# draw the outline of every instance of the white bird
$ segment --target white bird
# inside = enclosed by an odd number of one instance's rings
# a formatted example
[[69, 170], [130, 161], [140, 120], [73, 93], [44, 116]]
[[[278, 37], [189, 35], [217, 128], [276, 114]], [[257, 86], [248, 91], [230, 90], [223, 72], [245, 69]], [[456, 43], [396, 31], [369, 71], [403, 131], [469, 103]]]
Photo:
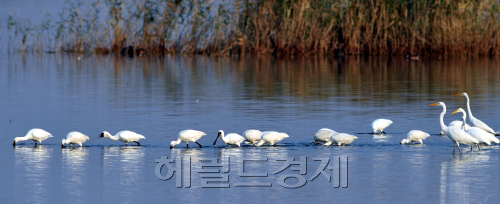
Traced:
[[171, 147], [171, 149], [176, 145], [180, 144], [182, 142], [186, 142], [187, 147], [189, 147], [188, 144], [189, 142], [193, 142], [199, 145], [200, 148], [203, 146], [196, 141], [207, 134], [203, 132], [195, 130], [187, 129], [189, 130], [184, 130], [178, 133], [178, 140], [174, 141], [171, 141], [170, 149]]
[[[476, 127], [471, 127], [467, 128], [466, 126], [462, 126], [462, 129], [468, 133], [473, 137], [479, 141], [481, 143], [485, 143], [489, 145], [491, 145], [491, 142], [500, 143], [500, 140], [494, 136], [494, 135], [487, 132], [480, 128]], [[466, 118], [467, 116], [465, 111], [461, 108], [459, 108], [459, 109], [452, 113], [453, 114], [460, 112], [463, 113], [462, 120], [463, 118], [463, 124], [467, 125], [466, 124]]]
[[79, 144], [81, 148], [83, 142], [89, 140], [89, 137], [79, 132], [75, 131], [74, 131], [67, 134], [66, 139], [62, 139], [62, 147], [69, 143], [71, 147], [74, 144]]
[[379, 130], [381, 134], [385, 134], [384, 129], [390, 126], [393, 122], [391, 120], [385, 119], [377, 119], [371, 123], [371, 125], [372, 129], [375, 134], [378, 133]]
[[112, 136], [109, 132], [105, 131], [102, 132], [99, 137], [106, 137], [110, 139], [115, 141], [119, 140], [126, 143], [127, 146], [129, 142], [134, 142], [138, 144], [139, 147], [141, 143], [137, 142], [141, 139], [146, 139], [144, 136], [131, 131], [124, 130], [119, 132], [114, 136]]
[[442, 102], [437, 102], [439, 103], [430, 104], [430, 106], [438, 106], [438, 105], [443, 107], [443, 110], [440, 115], [440, 123], [442, 130], [449, 139], [455, 144], [453, 153], [453, 155], [455, 151], [455, 147], [458, 146], [461, 155], [461, 150], [459, 144], [459, 143], [466, 144], [471, 146], [471, 152], [472, 150], [472, 145], [476, 145], [480, 142], [478, 140], [474, 138], [462, 129], [451, 126], [446, 126], [444, 123], [443, 118], [446, 112], [446, 105]]
[[420, 144], [423, 144], [423, 140], [430, 136], [431, 135], [427, 133], [419, 130], [411, 130], [411, 131], [407, 133], [407, 138], [402, 140], [401, 143], [402, 144], [403, 144], [407, 143], [412, 142], [413, 145], [414, 143], [415, 142], [420, 142]]
[[[463, 122], [459, 120], [455, 120], [451, 122], [447, 125], [449, 126], [453, 126], [458, 128], [462, 128]], [[465, 130], [466, 130], [471, 127], [470, 125], [466, 124]], [[440, 135], [444, 135], [444, 134], [441, 130]]]
[[246, 142], [244, 143], [249, 144], [254, 144], [260, 141], [261, 137], [263, 133], [261, 131], [253, 129], [249, 129], [251, 130], [246, 130], [243, 134], [244, 138], [245, 136]]
[[328, 142], [324, 143], [324, 145], [330, 145], [335, 142], [336, 144], [337, 142], [338, 146], [344, 145], [344, 146], [351, 143], [355, 140], [359, 138], [356, 136], [344, 133], [337, 133], [333, 135]]
[[332, 136], [337, 133], [337, 132], [328, 128], [321, 128], [321, 129], [317, 131], [314, 135], [314, 138], [315, 144], [319, 144], [317, 143], [322, 142], [326, 143], [329, 142]]
[[284, 133], [280, 133], [275, 131], [264, 131], [261, 140], [256, 144], [254, 145], [259, 146], [261, 146], [266, 143], [270, 143], [269, 144], [274, 146], [275, 144], [276, 143], [284, 139], [289, 137], [288, 134]]
[[236, 133], [230, 133], [225, 136], [223, 130], [219, 130], [219, 132], [216, 139], [213, 144], [214, 145], [216, 145], [218, 139], [220, 136], [222, 140], [227, 144], [231, 147], [231, 145], [236, 145], [239, 147], [242, 142], [246, 140], [245, 138], [240, 135]]
[[32, 140], [36, 143], [35, 144], [36, 146], [38, 141], [39, 142], [41, 146], [41, 141], [42, 141], [51, 137], [53, 137], [50, 133], [42, 129], [34, 128], [35, 129], [31, 129], [24, 137], [17, 137], [14, 139], [13, 146], [16, 146], [17, 143], [21, 141]]
[[486, 124], [480, 120], [474, 117], [471, 112], [470, 105], [470, 100], [467, 94], [467, 93], [463, 92], [465, 93], [455, 95], [458, 96], [465, 96], [467, 100], [467, 106], [469, 117], [470, 123], [471, 121], [472, 126], [480, 128], [484, 130], [489, 133], [494, 134], [495, 134], [495, 131]]

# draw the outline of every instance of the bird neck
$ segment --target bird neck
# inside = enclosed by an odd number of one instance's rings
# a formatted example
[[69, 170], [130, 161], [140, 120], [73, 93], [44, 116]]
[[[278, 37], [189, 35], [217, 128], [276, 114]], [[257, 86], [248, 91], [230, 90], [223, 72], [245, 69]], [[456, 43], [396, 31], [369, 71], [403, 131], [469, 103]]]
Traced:
[[221, 137], [222, 141], [226, 143], [229, 142], [227, 137], [225, 136], [224, 132], [221, 132]]
[[174, 143], [172, 144], [177, 145], [181, 143], [181, 139], [180, 138], [175, 141], [172, 142]]
[[264, 142], [262, 139], [256, 144], [254, 145], [256, 146], [261, 146], [265, 143]]
[[105, 136], [112, 140], [117, 141], [115, 140], [119, 140], [119, 136], [117, 135], [114, 136], [109, 133], [104, 133], [107, 135]]
[[31, 139], [28, 135], [21, 137], [17, 137], [16, 136], [15, 141], [19, 142], [20, 141], [25, 141]]
[[473, 116], [471, 112], [470, 105], [470, 100], [468, 96], [469, 95], [465, 95], [465, 96], [467, 100], [467, 107], [470, 121], [471, 120], [472, 121]]
[[462, 128], [460, 129], [464, 129], [462, 130], [466, 131], [465, 127], [466, 125], [466, 114], [464, 111], [462, 119], [463, 119], [463, 121]]
[[443, 119], [446, 112], [446, 107], [445, 105], [441, 106], [443, 107], [443, 110], [440, 115], [440, 124], [443, 131], [447, 130], [447, 127], [444, 122], [444, 119]]

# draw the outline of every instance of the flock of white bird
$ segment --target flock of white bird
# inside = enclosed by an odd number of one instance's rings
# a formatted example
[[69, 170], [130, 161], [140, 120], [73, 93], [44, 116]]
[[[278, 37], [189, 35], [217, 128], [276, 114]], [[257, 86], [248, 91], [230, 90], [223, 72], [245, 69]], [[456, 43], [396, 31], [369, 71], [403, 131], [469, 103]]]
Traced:
[[[493, 129], [480, 120], [473, 116], [470, 109], [470, 100], [466, 92], [455, 96], [466, 96], [469, 119], [472, 125], [466, 124], [467, 113], [461, 108], [452, 113], [453, 114], [460, 112], [463, 114], [462, 121], [452, 121], [447, 127], [444, 122], [443, 118], [446, 112], [446, 105], [442, 102], [431, 104], [429, 106], [442, 106], [443, 110], [440, 116], [441, 133], [447, 136], [454, 144], [453, 155], [457, 146], [461, 154], [460, 144], [465, 144], [471, 146], [476, 146], [480, 151], [479, 144], [483, 144], [500, 143], [499, 139], [495, 137], [495, 133]], [[288, 134], [274, 131], [268, 131], [262, 132], [253, 128], [244, 132], [243, 136], [236, 133], [230, 133], [225, 135], [223, 130], [219, 130], [218, 135], [213, 144], [215, 146], [219, 138], [230, 147], [232, 145], [240, 147], [243, 142], [257, 146], [261, 146], [266, 143], [272, 145], [284, 139], [289, 137]], [[314, 134], [314, 144], [332, 145], [335, 142], [338, 146], [347, 145], [355, 141], [358, 137], [350, 134], [337, 132], [327, 128], [322, 128]], [[140, 146], [139, 140], [146, 139], [143, 135], [138, 134], [134, 132], [125, 130], [119, 132], [114, 136], [104, 130], [100, 135], [92, 140], [99, 138], [106, 137], [112, 140], [125, 142], [126, 146], [129, 143], [136, 143]], [[202, 147], [197, 141], [207, 134], [201, 131], [188, 129], [179, 132], [177, 140], [170, 143], [170, 149], [184, 141], [189, 148], [189, 142], [193, 142]], [[36, 145], [46, 139], [53, 137], [49, 132], [36, 128], [31, 130], [23, 137], [15, 137], [13, 145], [15, 146], [19, 141], [33, 140]], [[79, 132], [74, 131], [67, 134], [66, 138], [62, 140], [62, 148], [67, 144], [71, 145], [76, 144], [80, 145], [90, 139], [89, 137]], [[407, 134], [407, 138], [402, 140], [401, 144], [418, 142], [423, 145], [423, 140], [431, 135], [420, 130], [412, 130]], [[387, 119], [377, 119], [371, 125], [374, 134], [385, 134], [384, 129], [390, 126], [393, 122]]]

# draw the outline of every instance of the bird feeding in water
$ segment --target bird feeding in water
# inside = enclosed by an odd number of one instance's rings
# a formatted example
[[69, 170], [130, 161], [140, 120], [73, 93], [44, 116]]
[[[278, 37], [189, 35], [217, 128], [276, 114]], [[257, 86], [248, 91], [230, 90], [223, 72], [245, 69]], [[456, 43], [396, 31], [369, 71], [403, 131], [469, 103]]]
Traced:
[[391, 120], [387, 119], [377, 119], [371, 123], [371, 127], [373, 131], [374, 134], [377, 134], [380, 130], [380, 134], [387, 134], [384, 131], [384, 129], [390, 126], [393, 122]]
[[284, 139], [290, 137], [285, 133], [281, 133], [274, 131], [264, 131], [261, 140], [256, 144], [254, 145], [259, 146], [261, 146], [266, 143], [267, 143], [274, 146], [276, 145], [274, 144]]
[[454, 143], [454, 146], [453, 155], [455, 151], [455, 147], [458, 146], [461, 155], [461, 150], [459, 145], [460, 143], [464, 144], [469, 145], [471, 146], [471, 150], [472, 152], [472, 146], [476, 145], [479, 148], [478, 144], [480, 142], [463, 130], [459, 128], [451, 126], [446, 126], [444, 123], [444, 119], [443, 119], [446, 112], [446, 106], [443, 102], [440, 102], [432, 104], [428, 105], [430, 106], [442, 106], [443, 110], [440, 115], [440, 123], [442, 130], [447, 137]]
[[16, 146], [18, 142], [23, 141], [29, 140], [33, 140], [35, 143], [35, 145], [37, 145], [37, 141], [41, 146], [41, 141], [45, 140], [51, 137], [53, 137], [50, 133], [42, 129], [35, 128], [28, 131], [28, 133], [23, 137], [17, 137], [14, 139], [13, 146]]
[[225, 136], [223, 130], [219, 130], [217, 137], [213, 144], [215, 146], [219, 137], [223, 140], [223, 142], [229, 145], [230, 148], [231, 146], [232, 145], [236, 145], [239, 147], [242, 142], [246, 140], [245, 138], [240, 135], [236, 133], [230, 133]]
[[331, 137], [329, 141], [323, 144], [328, 146], [331, 145], [333, 143], [337, 143], [339, 147], [340, 146], [344, 146], [351, 143], [355, 140], [359, 138], [356, 136], [345, 133], [337, 133], [332, 136]]
[[182, 142], [186, 142], [187, 148], [189, 147], [188, 144], [189, 142], [193, 142], [199, 145], [200, 148], [203, 146], [196, 141], [207, 134], [203, 132], [195, 130], [187, 129], [189, 130], [184, 130], [180, 132], [179, 131], [178, 138], [176, 141], [171, 141], [170, 149], [171, 147], [171, 149], [176, 145], [180, 144]]
[[423, 140], [430, 136], [431, 135], [427, 133], [419, 130], [411, 130], [411, 131], [407, 133], [407, 138], [402, 140], [400, 144], [405, 144], [411, 142], [414, 144], [414, 142], [418, 142], [421, 144], [423, 144]]
[[250, 130], [246, 130], [243, 134], [243, 138], [244, 136], [246, 140], [245, 143], [248, 144], [255, 144], [260, 141], [261, 137], [263, 133], [259, 130], [253, 129], [248, 129]]
[[337, 133], [337, 132], [328, 128], [321, 128], [321, 129], [317, 131], [314, 135], [314, 140], [315, 144], [319, 144], [317, 143], [321, 142], [325, 143], [329, 142], [332, 136]]
[[83, 143], [88, 140], [89, 140], [89, 137], [79, 132], [75, 131], [68, 133], [65, 139], [62, 139], [62, 148], [64, 148], [65, 144], [70, 144], [71, 147], [74, 144], [79, 144], [81, 148]]
[[127, 147], [129, 142], [134, 142], [138, 144], [139, 147], [141, 143], [137, 142], [142, 139], [146, 139], [144, 136], [131, 131], [126, 130], [118, 132], [115, 136], [114, 134], [114, 136], [109, 133], [110, 132], [104, 131], [99, 135], [99, 137], [93, 139], [92, 141], [98, 138], [106, 137], [112, 140], [116, 141], [118, 140], [126, 143]]

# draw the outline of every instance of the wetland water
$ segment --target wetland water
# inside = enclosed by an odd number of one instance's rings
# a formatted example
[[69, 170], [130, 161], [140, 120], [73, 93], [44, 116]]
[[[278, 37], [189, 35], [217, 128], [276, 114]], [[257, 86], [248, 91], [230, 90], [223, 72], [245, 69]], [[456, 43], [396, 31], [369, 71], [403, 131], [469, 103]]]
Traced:
[[[46, 54], [34, 55], [9, 54], [0, 56], [0, 151], [2, 167], [0, 171], [0, 197], [4, 203], [91, 202], [119, 203], [132, 202], [242, 202], [279, 201], [289, 203], [344, 201], [364, 202], [368, 201], [397, 202], [407, 201], [452, 203], [495, 202], [495, 193], [500, 187], [500, 149], [498, 145], [484, 147], [478, 152], [471, 152], [467, 145], [462, 145], [463, 155], [452, 156], [453, 144], [448, 138], [439, 135], [439, 115], [442, 108], [427, 105], [443, 100], [448, 106], [445, 123], [462, 118], [460, 114], [451, 115], [458, 107], [466, 108], [466, 98], [453, 96], [464, 91], [470, 95], [473, 114], [498, 131], [500, 127], [498, 116], [500, 112], [500, 60], [487, 58], [470, 60], [442, 59], [407, 61], [402, 58], [345, 58], [315, 58], [275, 59], [254, 57], [246, 59], [171, 56], [126, 58], [110, 56], [85, 56], [79, 61], [75, 55]], [[284, 132], [291, 135], [276, 146], [229, 148], [221, 141], [213, 148], [213, 142], [219, 130], [240, 133], [251, 128]], [[144, 135], [147, 139], [141, 141], [141, 146], [125, 146], [122, 142], [101, 138], [80, 148], [60, 148], [61, 140], [69, 131], [79, 131], [93, 138], [105, 130], [113, 134], [123, 130], [131, 130]], [[191, 179], [185, 167], [182, 188], [177, 188], [176, 175], [166, 182], [155, 176], [156, 160], [162, 157], [183, 157], [185, 166], [191, 158]], [[230, 158], [229, 172], [220, 168], [222, 173], [216, 175], [229, 182], [211, 183], [230, 188], [202, 188], [202, 160]], [[346, 147], [312, 145], [313, 134], [322, 127], [356, 135], [360, 138]], [[176, 140], [178, 131], [195, 128], [209, 134], [197, 142], [205, 146], [200, 149], [194, 144], [187, 150], [184, 142], [169, 150], [170, 141]], [[20, 142], [16, 148], [12, 146], [13, 137], [25, 135], [28, 130], [35, 127], [45, 129], [55, 136], [44, 141], [42, 146], [34, 147], [33, 141]], [[417, 128], [431, 134], [422, 145], [399, 145], [407, 132]], [[290, 174], [301, 176], [308, 180], [301, 188], [287, 189], [278, 184], [279, 177]], [[382, 136], [371, 134], [370, 123], [377, 118], [387, 118], [394, 122]], [[303, 175], [293, 166], [277, 174], [285, 159], [294, 158], [298, 161], [307, 156], [307, 173]], [[321, 162], [317, 158], [329, 158], [333, 171], [326, 170], [333, 178], [331, 183], [322, 175], [311, 181]], [[258, 158], [268, 161], [245, 162], [245, 172], [267, 173], [268, 177], [252, 178], [241, 176], [241, 160]], [[237, 183], [246, 182], [271, 183], [271, 187], [237, 187]], [[293, 185], [301, 179], [289, 178], [285, 183]], [[347, 186], [347, 157], [348, 162], [348, 188], [337, 188], [340, 174], [340, 186]]]

